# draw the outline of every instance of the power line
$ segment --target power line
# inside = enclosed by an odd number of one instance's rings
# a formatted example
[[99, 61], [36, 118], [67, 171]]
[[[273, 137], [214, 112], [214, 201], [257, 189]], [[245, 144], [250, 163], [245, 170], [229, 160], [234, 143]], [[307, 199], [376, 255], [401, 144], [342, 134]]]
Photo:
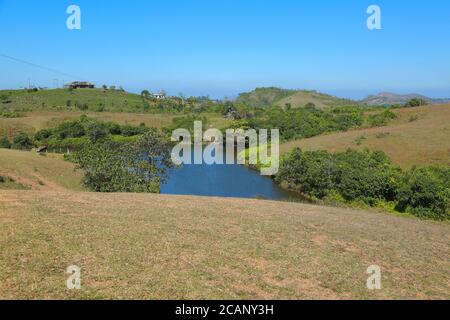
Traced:
[[0, 57], [2, 57], [11, 60], [34, 67], [38, 68], [67, 77], [75, 79], [81, 79], [83, 78], [73, 75], [51, 68], [20, 59], [7, 55], [0, 53]]

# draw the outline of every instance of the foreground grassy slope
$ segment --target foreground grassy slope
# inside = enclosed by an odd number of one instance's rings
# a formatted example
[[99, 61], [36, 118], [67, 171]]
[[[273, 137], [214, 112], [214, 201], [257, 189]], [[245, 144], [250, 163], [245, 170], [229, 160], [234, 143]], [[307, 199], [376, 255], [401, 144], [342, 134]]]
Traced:
[[309, 103], [313, 103], [318, 108], [322, 108], [334, 106], [353, 105], [357, 104], [357, 102], [348, 99], [344, 99], [321, 93], [315, 91], [299, 90], [289, 90], [271, 87], [273, 88], [258, 88], [251, 92], [240, 94], [236, 101], [242, 103], [257, 107], [269, 107], [273, 105], [277, 105], [283, 107], [289, 103], [293, 107], [302, 107]]
[[[107, 194], [30, 191], [5, 191], [0, 194], [0, 298], [148, 298], [152, 299], [183, 298], [192, 299], [215, 298], [279, 299], [402, 298], [422, 299], [433, 298], [450, 298], [448, 287], [450, 276], [449, 252], [450, 230], [448, 224], [434, 223], [370, 212], [365, 212], [300, 204], [264, 201], [136, 194]], [[65, 289], [66, 269], [70, 264], [82, 267], [82, 290], [73, 292]], [[382, 268], [382, 291], [368, 291], [366, 286], [367, 267], [376, 264]]]
[[[28, 188], [36, 190], [83, 190], [81, 181], [84, 174], [79, 170], [75, 171], [75, 166], [71, 163], [62, 161], [62, 155], [56, 155], [50, 154], [43, 156], [33, 152], [27, 152], [14, 150], [0, 149], [0, 176], [11, 178], [19, 185]], [[11, 188], [16, 187], [12, 183]], [[0, 183], [0, 189], [3, 187]]]
[[450, 104], [429, 106], [417, 108], [411, 108], [392, 110], [399, 116], [386, 127], [359, 129], [346, 132], [342, 132], [289, 142], [281, 145], [281, 152], [287, 152], [296, 147], [300, 147], [306, 150], [327, 150], [333, 152], [344, 151], [349, 148], [356, 149], [362, 149], [367, 148], [375, 150], [381, 150], [388, 154], [395, 164], [405, 167], [410, 167], [414, 165], [422, 165], [435, 164], [450, 165]]

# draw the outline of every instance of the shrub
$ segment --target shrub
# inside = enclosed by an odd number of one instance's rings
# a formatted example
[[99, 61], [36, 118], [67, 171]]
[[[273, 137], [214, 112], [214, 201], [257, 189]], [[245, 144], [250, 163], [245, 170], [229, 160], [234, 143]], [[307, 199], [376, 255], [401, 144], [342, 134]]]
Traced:
[[10, 149], [11, 148], [11, 144], [9, 140], [5, 137], [4, 137], [0, 139], [0, 148]]
[[386, 110], [382, 112], [374, 115], [369, 116], [368, 120], [367, 120], [370, 127], [377, 127], [386, 126], [389, 122], [389, 121], [394, 119], [397, 117], [396, 114], [389, 110]]
[[87, 103], [83, 103], [77, 102], [75, 105], [79, 110], [84, 111], [88, 110], [89, 108], [88, 104]]
[[390, 160], [383, 152], [377, 151], [372, 152], [367, 150], [361, 152], [351, 150], [335, 155], [339, 168], [338, 175], [336, 178], [336, 190], [348, 201], [361, 201], [366, 204], [373, 205], [379, 200], [392, 201], [395, 197], [397, 187], [395, 182], [397, 179], [398, 170], [392, 166]]
[[86, 135], [92, 143], [95, 143], [101, 140], [105, 139], [108, 134], [106, 126], [100, 123], [93, 121], [89, 121], [85, 126], [85, 131]]
[[280, 129], [280, 136], [283, 141], [312, 137], [326, 132], [347, 130], [351, 128], [361, 126], [363, 122], [362, 111], [354, 108], [337, 108], [330, 111], [325, 111], [311, 106], [287, 110], [278, 107], [274, 107], [267, 109], [253, 117], [247, 117], [251, 127], [255, 129]]
[[12, 147], [15, 149], [19, 149], [23, 150], [24, 149], [29, 149], [33, 147], [33, 145], [32, 141], [28, 135], [24, 133], [20, 132], [14, 136], [13, 141]]
[[0, 118], [18, 118], [23, 117], [23, 114], [19, 112], [15, 111], [0, 111]]
[[417, 107], [427, 105], [430, 103], [424, 99], [420, 98], [414, 98], [410, 100], [405, 104], [405, 107]]
[[416, 216], [423, 218], [430, 218], [438, 220], [449, 220], [450, 192], [450, 168], [444, 168], [431, 166], [418, 169], [414, 168], [405, 174], [401, 187], [399, 188], [397, 210], [404, 212], [408, 212]]
[[42, 129], [37, 132], [36, 132], [34, 136], [34, 140], [38, 142], [43, 142], [47, 140], [52, 134], [52, 130], [48, 129]]
[[277, 182], [314, 198], [360, 204], [394, 209], [400, 212], [406, 212], [421, 218], [440, 220], [449, 220], [450, 192], [450, 168], [432, 167], [403, 171], [399, 168], [392, 165], [390, 160], [383, 152], [366, 150], [361, 152], [352, 150], [336, 154], [332, 154], [325, 151], [316, 151], [304, 152], [299, 149], [296, 149], [283, 157], [281, 163], [279, 171], [275, 178]]
[[362, 135], [360, 136], [356, 139], [355, 140], [356, 145], [358, 145], [358, 146], [362, 144], [364, 140], [366, 140], [367, 139], [365, 135]]

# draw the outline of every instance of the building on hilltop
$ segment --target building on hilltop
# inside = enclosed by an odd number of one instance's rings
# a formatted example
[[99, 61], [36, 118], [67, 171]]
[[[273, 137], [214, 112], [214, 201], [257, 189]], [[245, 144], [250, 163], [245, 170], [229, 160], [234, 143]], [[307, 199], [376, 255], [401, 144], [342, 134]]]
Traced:
[[161, 93], [157, 93], [151, 94], [152, 97], [159, 100], [161, 99], [165, 99], [166, 98], [166, 94], [163, 92], [159, 92]]
[[74, 81], [76, 82], [72, 82], [66, 85], [67, 88], [74, 89], [82, 89], [87, 88], [94, 89], [95, 87], [95, 85], [89, 82], [84, 82]]

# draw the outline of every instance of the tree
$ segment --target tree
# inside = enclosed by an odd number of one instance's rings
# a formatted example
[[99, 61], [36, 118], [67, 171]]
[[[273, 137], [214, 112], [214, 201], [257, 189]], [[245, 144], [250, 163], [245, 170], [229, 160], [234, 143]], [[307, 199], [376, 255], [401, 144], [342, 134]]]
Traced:
[[52, 130], [48, 129], [40, 129], [34, 136], [34, 140], [38, 141], [39, 142], [43, 142], [49, 138], [52, 134]]
[[150, 96], [150, 92], [147, 90], [143, 90], [141, 93], [141, 97], [146, 98], [144, 99], [148, 99]]
[[107, 137], [108, 133], [106, 129], [106, 126], [100, 123], [94, 121], [90, 121], [86, 124], [85, 128], [86, 126], [85, 132], [89, 139], [92, 143], [95, 143]]
[[26, 134], [22, 132], [20, 132], [16, 134], [13, 139], [13, 148], [17, 149], [21, 149], [21, 150], [25, 149], [29, 149], [33, 147], [33, 144], [29, 136]]
[[450, 219], [450, 168], [442, 167], [432, 167], [415, 168], [411, 169], [404, 177], [401, 185], [398, 190], [398, 195], [397, 210], [404, 212], [408, 212], [416, 216], [423, 218], [431, 218], [437, 220], [446, 220]]
[[426, 105], [430, 104], [425, 99], [421, 98], [414, 98], [410, 100], [405, 104], [405, 107], [417, 107]]
[[73, 156], [73, 160], [77, 163], [79, 168], [83, 169], [85, 173], [84, 183], [87, 187], [96, 192], [144, 192], [159, 193], [161, 184], [167, 180], [166, 170], [173, 165], [171, 160], [170, 145], [153, 129], [142, 135], [136, 142], [117, 143], [109, 141], [98, 143], [91, 143], [87, 145]]

